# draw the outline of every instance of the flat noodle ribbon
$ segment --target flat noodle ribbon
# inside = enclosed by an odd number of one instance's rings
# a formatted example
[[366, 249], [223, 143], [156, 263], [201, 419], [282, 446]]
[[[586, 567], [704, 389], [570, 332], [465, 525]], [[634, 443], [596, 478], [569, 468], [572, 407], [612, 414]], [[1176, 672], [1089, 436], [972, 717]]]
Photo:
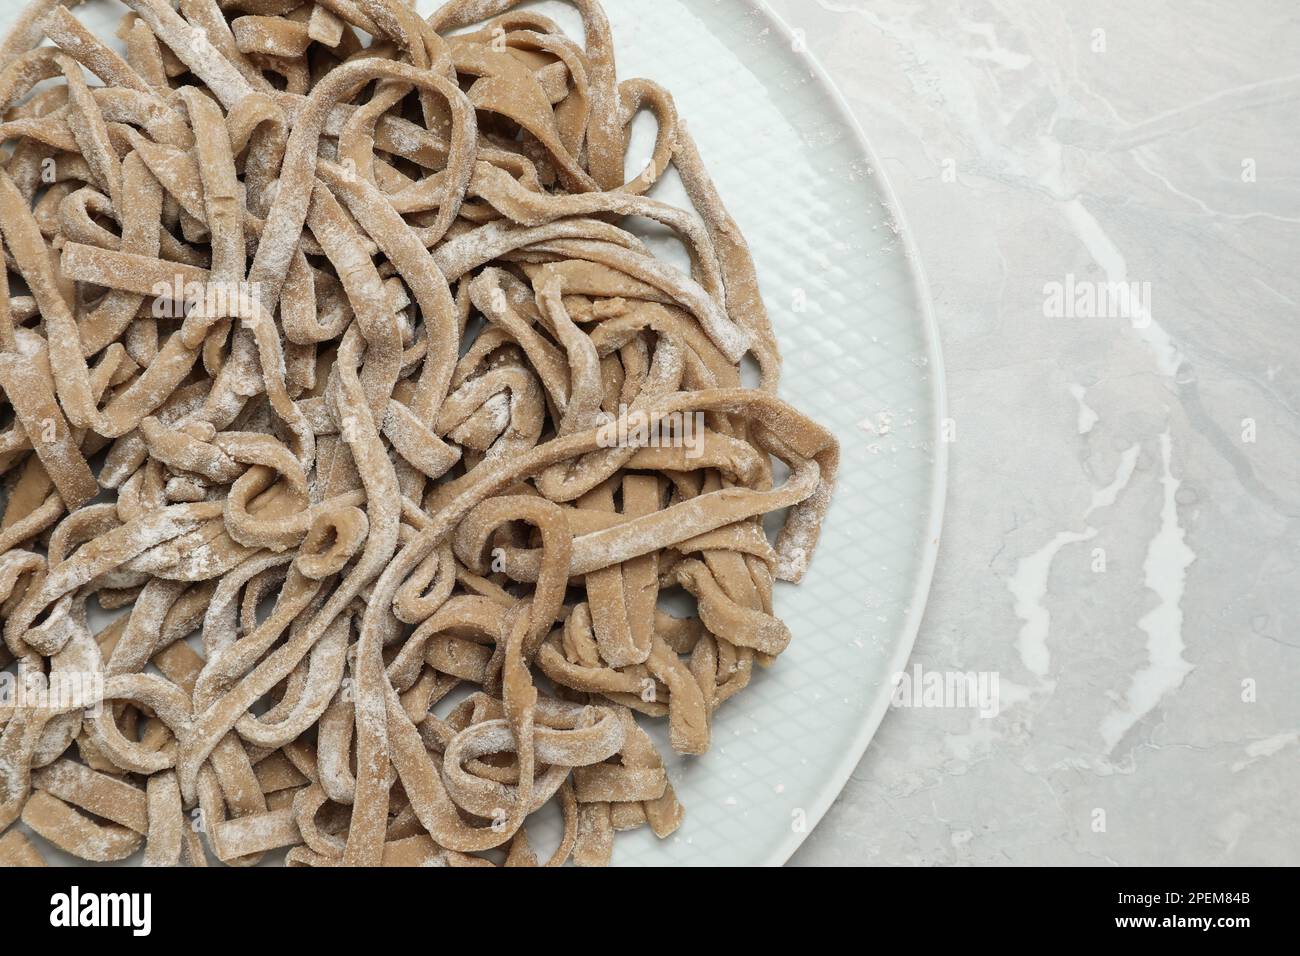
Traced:
[[[404, 0], [306, 0], [302, 3], [127, 0], [119, 53], [61, 4], [35, 0], [0, 46], [0, 389], [12, 412], [0, 434], [5, 501], [0, 523], [0, 864], [40, 866], [43, 843], [98, 863], [142, 853], [146, 865], [250, 865], [279, 850], [291, 865], [605, 865], [619, 831], [647, 825], [662, 839], [679, 827], [684, 812], [642, 719], [665, 719], [674, 751], [705, 754], [714, 713], [793, 639], [772, 608], [775, 580], [798, 581], [808, 568], [834, 484], [839, 449], [832, 435], [775, 397], [781, 361], [750, 256], [666, 90], [646, 80], [618, 81], [610, 25], [595, 0], [571, 0], [585, 24], [581, 45], [517, 0], [453, 0], [422, 21]], [[660, 261], [624, 223], [648, 218], [680, 238], [692, 261], [686, 273]], [[658, 122], [651, 163], [625, 177], [628, 126], [644, 110]], [[560, 844], [541, 858], [527, 835], [530, 815], [554, 801], [564, 822]], [[677, 209], [647, 195], [673, 166], [695, 208]], [[121, 614], [96, 633], [86, 623], [90, 601]], [[788, 510], [774, 542], [763, 532], [763, 515]], [[693, 600], [695, 614], [670, 615], [673, 593]], [[741, 386], [745, 358], [757, 363], [759, 388]]]

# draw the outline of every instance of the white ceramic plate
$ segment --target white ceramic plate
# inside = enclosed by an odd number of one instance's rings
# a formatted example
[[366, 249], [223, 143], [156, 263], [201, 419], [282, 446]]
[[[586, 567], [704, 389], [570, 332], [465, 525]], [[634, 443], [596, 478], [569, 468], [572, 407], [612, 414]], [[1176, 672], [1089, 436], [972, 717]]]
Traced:
[[[682, 829], [662, 843], [645, 830], [618, 835], [614, 863], [625, 865], [778, 865], [785, 861], [826, 811], [861, 756], [889, 705], [891, 676], [904, 668], [920, 620], [936, 556], [946, 478], [946, 450], [940, 438], [944, 404], [939, 348], [922, 273], [895, 204], [864, 137], [834, 87], [776, 17], [754, 0], [604, 0], [615, 35], [619, 75], [649, 77], [670, 89], [734, 218], [748, 239], [785, 359], [781, 395], [834, 431], [842, 444], [841, 478], [812, 568], [800, 586], [778, 585], [776, 608], [795, 636], [789, 649], [716, 715], [713, 750], [699, 758], [668, 757], [670, 774], [687, 814]], [[95, 1], [76, 13], [102, 37], [110, 38], [123, 6]], [[654, 122], [643, 117], [634, 130], [628, 169], [637, 173], [650, 156]], [[567, 4], [548, 0], [535, 5], [580, 39], [580, 22]], [[671, 175], [652, 195], [685, 206], [685, 194]], [[20, 7], [14, 3], [0, 14], [4, 31]], [[421, 13], [435, 8], [434, 0], [420, 0]]]

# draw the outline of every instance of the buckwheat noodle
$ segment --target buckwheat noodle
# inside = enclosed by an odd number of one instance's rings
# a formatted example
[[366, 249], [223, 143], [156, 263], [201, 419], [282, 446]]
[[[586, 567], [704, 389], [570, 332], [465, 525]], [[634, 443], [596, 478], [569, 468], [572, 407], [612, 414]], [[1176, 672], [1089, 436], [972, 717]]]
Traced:
[[[126, 0], [118, 54], [61, 3], [36, 0], [0, 47], [0, 282], [0, 387], [11, 410], [0, 433], [0, 468], [7, 490], [0, 526], [0, 664], [8, 689], [0, 710], [0, 864], [39, 865], [41, 840], [86, 860], [249, 865], [278, 849], [295, 865], [604, 865], [616, 831], [645, 826], [664, 838], [683, 818], [660, 755], [635, 716], [664, 720], [676, 752], [704, 754], [714, 713], [789, 645], [790, 630], [771, 612], [774, 580], [798, 581], [810, 562], [838, 466], [834, 437], [776, 397], [781, 361], [744, 240], [720, 199], [669, 93], [649, 80], [618, 80], [609, 23], [595, 0], [571, 0], [585, 23], [582, 44], [513, 0], [452, 0], [425, 21], [399, 0]], [[690, 251], [689, 273], [665, 263], [623, 225], [630, 216], [659, 222]], [[625, 180], [627, 129], [645, 111], [659, 126], [650, 165]], [[553, 801], [565, 822], [559, 848], [540, 860], [525, 827], [531, 814]], [[675, 167], [694, 209], [677, 209], [647, 195]], [[697, 613], [676, 618], [660, 605], [672, 590], [692, 595]], [[87, 623], [90, 603], [120, 614], [97, 633]], [[774, 544], [761, 519], [788, 508]], [[741, 385], [746, 357], [758, 365], [758, 387]]]

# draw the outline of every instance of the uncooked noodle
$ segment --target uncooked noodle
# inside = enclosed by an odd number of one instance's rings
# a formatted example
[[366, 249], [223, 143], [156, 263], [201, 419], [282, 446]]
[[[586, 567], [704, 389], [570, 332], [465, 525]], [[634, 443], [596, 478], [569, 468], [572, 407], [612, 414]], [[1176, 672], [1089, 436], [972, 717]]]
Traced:
[[[581, 44], [515, 0], [452, 0], [425, 20], [398, 0], [127, 0], [116, 52], [61, 3], [35, 0], [0, 47], [0, 234], [0, 387], [11, 410], [0, 436], [6, 497], [0, 528], [0, 864], [39, 865], [41, 840], [85, 860], [250, 865], [278, 850], [294, 865], [600, 865], [610, 861], [615, 831], [647, 826], [665, 838], [684, 816], [660, 754], [638, 719], [664, 719], [675, 752], [705, 754], [714, 713], [792, 640], [772, 606], [775, 580], [798, 581], [808, 567], [835, 480], [835, 438], [776, 397], [781, 361], [749, 253], [667, 91], [649, 80], [618, 80], [609, 23], [595, 0], [572, 0], [585, 25]], [[689, 273], [666, 263], [627, 227], [630, 216], [660, 224], [690, 252]], [[630, 124], [644, 111], [658, 123], [652, 159], [630, 180], [624, 174]], [[528, 817], [553, 802], [565, 823], [559, 845], [542, 859], [528, 840]], [[675, 208], [647, 195], [672, 167], [695, 208]], [[89, 609], [122, 613], [94, 632]], [[761, 519], [786, 511], [773, 542]]]

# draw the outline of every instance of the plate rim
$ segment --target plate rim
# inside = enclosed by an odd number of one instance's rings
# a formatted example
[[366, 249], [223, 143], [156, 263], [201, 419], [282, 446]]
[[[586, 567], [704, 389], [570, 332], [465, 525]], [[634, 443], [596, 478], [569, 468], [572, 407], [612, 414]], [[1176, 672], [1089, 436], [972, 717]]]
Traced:
[[[901, 204], [866, 133], [844, 95], [815, 54], [804, 44], [800, 54], [835, 110], [855, 138], [859, 150], [869, 159], [869, 174], [899, 233], [913, 290], [920, 307], [921, 331], [925, 342], [930, 391], [935, 411], [930, 437], [933, 455], [925, 544], [899, 638], [887, 663], [890, 676], [904, 670], [914, 646], [928, 603], [940, 547], [949, 480], [949, 450], [943, 432], [948, 415], [948, 399], [941, 341], [926, 270]], [[819, 787], [813, 805], [805, 809], [808, 825], [801, 831], [790, 830], [755, 866], [784, 866], [822, 820], [866, 752], [891, 704], [892, 693], [878, 693], [828, 779]], [[795, 31], [766, 0], [742, 0], [749, 9], [762, 15], [787, 42], [793, 44]]]

